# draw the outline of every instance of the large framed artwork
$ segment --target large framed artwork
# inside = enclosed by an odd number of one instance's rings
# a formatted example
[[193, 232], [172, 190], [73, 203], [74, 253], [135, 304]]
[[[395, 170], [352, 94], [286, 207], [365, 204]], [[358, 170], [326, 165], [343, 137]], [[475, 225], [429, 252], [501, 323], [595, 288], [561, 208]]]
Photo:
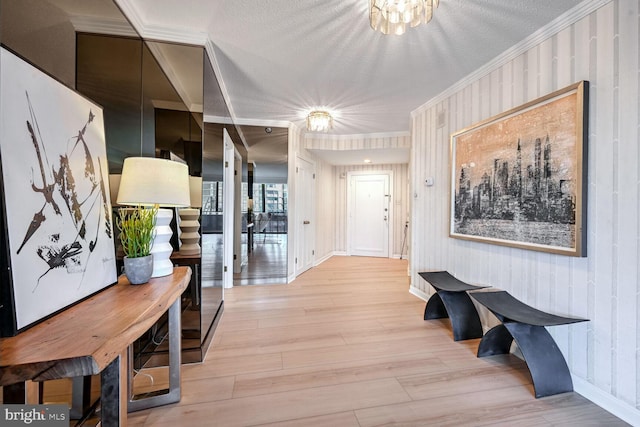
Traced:
[[102, 108], [29, 64], [3, 47], [0, 52], [0, 152], [2, 172], [2, 206], [3, 264], [6, 268], [1, 285], [0, 326], [1, 336], [11, 336], [117, 281], [105, 142]]
[[588, 82], [583, 81], [476, 124], [451, 135], [451, 172], [450, 237], [573, 256], [586, 256], [586, 182], [588, 115]]

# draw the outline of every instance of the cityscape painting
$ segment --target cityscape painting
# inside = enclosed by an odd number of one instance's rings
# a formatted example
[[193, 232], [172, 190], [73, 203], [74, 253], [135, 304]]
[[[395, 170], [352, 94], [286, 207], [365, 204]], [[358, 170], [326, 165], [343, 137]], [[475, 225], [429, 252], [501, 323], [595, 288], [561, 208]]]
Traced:
[[450, 237], [574, 256], [586, 256], [586, 184], [588, 82], [584, 81], [568, 87], [455, 133], [451, 137], [451, 198]]

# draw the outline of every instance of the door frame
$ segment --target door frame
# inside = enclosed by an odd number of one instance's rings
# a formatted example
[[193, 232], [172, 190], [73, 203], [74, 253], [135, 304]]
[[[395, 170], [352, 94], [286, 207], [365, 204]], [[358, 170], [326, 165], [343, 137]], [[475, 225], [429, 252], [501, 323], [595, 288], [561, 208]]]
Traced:
[[393, 214], [394, 192], [393, 170], [385, 170], [347, 171], [347, 207], [346, 211], [347, 219], [346, 223], [347, 225], [346, 229], [347, 243], [346, 252], [348, 256], [352, 256], [352, 233], [353, 229], [352, 208], [353, 199], [355, 195], [352, 189], [351, 181], [354, 176], [373, 176], [371, 175], [387, 176], [389, 185], [388, 192], [390, 196], [388, 199], [388, 217], [387, 258], [393, 258], [394, 234], [394, 218]]
[[[313, 255], [309, 264], [303, 266], [302, 255], [301, 241], [304, 235], [304, 227], [312, 227], [310, 234], [310, 241], [305, 241], [305, 248], [314, 251], [315, 241], [315, 231], [316, 227], [315, 220], [316, 214], [315, 207], [316, 189], [315, 180], [316, 166], [315, 162], [297, 155], [296, 154], [295, 163], [296, 196], [295, 224], [296, 228], [294, 258], [300, 262], [294, 262], [294, 275], [296, 276], [313, 267], [315, 260], [315, 255]], [[311, 169], [313, 185], [309, 188], [302, 188], [298, 173], [301, 161], [309, 164]], [[310, 214], [308, 220], [312, 223], [308, 225], [301, 224], [305, 220], [303, 217], [305, 213], [302, 208], [303, 201], [302, 192], [310, 193], [310, 202], [311, 206], [308, 207]]]
[[223, 186], [223, 288], [233, 288], [234, 256], [240, 238], [236, 231], [239, 227], [238, 221], [239, 215], [235, 215], [238, 205], [237, 201], [240, 197], [240, 188], [236, 182], [236, 167], [237, 159], [240, 155], [227, 130], [223, 128], [224, 157]]

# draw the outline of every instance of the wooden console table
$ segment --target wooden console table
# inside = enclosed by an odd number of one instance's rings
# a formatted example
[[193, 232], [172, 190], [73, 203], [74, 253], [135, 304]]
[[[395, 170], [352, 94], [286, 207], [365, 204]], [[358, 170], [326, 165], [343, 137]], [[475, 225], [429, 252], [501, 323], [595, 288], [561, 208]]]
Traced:
[[[149, 283], [132, 286], [124, 276], [120, 277], [117, 284], [75, 305], [14, 337], [0, 339], [0, 384], [5, 391], [14, 387], [24, 387], [24, 382], [30, 380], [39, 381], [101, 374], [101, 426], [126, 426], [128, 408], [134, 410], [180, 400], [180, 296], [189, 284], [192, 270], [188, 267], [176, 267], [172, 275], [151, 279]], [[170, 341], [174, 343], [170, 357], [173, 370], [170, 374], [170, 391], [163, 397], [155, 396], [150, 398], [129, 400], [128, 391], [128, 350], [131, 344], [154, 324], [168, 309], [169, 316]]]

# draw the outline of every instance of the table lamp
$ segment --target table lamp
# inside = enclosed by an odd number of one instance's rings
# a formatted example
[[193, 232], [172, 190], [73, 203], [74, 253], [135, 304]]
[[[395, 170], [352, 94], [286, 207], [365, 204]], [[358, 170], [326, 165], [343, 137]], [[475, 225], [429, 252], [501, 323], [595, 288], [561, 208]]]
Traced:
[[189, 176], [190, 196], [190, 203], [191, 208], [183, 208], [178, 211], [180, 219], [179, 227], [181, 231], [180, 238], [181, 244], [179, 253], [185, 255], [199, 255], [201, 249], [199, 243], [200, 239], [200, 235], [199, 231], [200, 227], [199, 219], [200, 215], [200, 208], [202, 205], [202, 177]]
[[[117, 200], [118, 205], [173, 207], [184, 207], [190, 205], [189, 192], [188, 165], [165, 159], [146, 157], [129, 157], [124, 160]], [[154, 264], [152, 277], [159, 277], [173, 274], [173, 264], [170, 259], [173, 248], [170, 243], [173, 232], [170, 226], [173, 215], [173, 209], [159, 209], [156, 217], [155, 236], [151, 252]]]

